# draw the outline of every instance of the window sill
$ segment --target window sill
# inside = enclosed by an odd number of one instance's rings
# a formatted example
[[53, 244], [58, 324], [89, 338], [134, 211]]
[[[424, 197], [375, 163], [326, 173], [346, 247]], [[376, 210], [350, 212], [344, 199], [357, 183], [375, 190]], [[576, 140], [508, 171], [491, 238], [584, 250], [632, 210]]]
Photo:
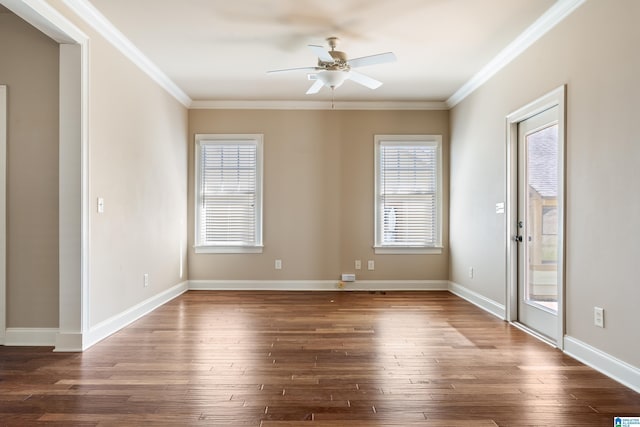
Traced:
[[263, 253], [263, 246], [248, 246], [244, 247], [240, 246], [194, 246], [195, 253], [198, 254], [202, 253], [217, 254], [236, 254], [259, 253]]
[[395, 254], [399, 255], [418, 254], [442, 254], [443, 247], [404, 247], [378, 246], [374, 248], [374, 254]]

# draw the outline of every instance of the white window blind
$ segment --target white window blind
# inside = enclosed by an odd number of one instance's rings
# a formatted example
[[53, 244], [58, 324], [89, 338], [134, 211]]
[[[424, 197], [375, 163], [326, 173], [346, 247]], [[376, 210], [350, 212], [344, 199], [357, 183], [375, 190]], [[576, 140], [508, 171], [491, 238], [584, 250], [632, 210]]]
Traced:
[[261, 145], [257, 139], [233, 139], [221, 135], [219, 139], [204, 139], [200, 136], [197, 146], [197, 214], [196, 247], [222, 248], [231, 249], [261, 247]]
[[385, 137], [376, 137], [376, 247], [385, 248], [440, 248], [440, 142], [439, 136], [387, 136]]

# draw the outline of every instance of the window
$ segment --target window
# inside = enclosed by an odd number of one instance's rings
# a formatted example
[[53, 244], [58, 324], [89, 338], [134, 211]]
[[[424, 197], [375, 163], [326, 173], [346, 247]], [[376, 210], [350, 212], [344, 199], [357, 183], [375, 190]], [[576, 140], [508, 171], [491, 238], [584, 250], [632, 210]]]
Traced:
[[375, 135], [375, 184], [376, 188], [375, 199], [376, 204], [375, 215], [375, 253], [441, 253], [441, 135]]
[[240, 135], [198, 134], [196, 138], [195, 215], [195, 245], [196, 253], [249, 253], [262, 252], [262, 155], [263, 135]]

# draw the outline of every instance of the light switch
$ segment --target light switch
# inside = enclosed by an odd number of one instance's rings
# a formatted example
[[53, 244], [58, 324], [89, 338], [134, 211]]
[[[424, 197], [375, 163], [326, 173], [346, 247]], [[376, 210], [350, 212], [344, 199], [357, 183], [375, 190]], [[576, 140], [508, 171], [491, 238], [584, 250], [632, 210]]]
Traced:
[[503, 202], [498, 202], [500, 203], [496, 203], [496, 214], [504, 214], [505, 212], [505, 203]]
[[97, 210], [100, 214], [104, 213], [104, 199], [101, 197], [100, 196], [97, 200]]

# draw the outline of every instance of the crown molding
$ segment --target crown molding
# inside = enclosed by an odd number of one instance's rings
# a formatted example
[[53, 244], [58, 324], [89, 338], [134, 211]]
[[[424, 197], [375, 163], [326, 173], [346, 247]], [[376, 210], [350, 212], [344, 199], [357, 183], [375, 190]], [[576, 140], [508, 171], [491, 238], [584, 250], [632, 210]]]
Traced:
[[44, 0], [2, 0], [0, 3], [21, 18], [40, 31], [59, 43], [85, 43], [89, 36], [85, 34]]
[[190, 109], [252, 109], [275, 110], [447, 110], [448, 108], [444, 102], [436, 101], [427, 101], [421, 102], [415, 101], [399, 102], [393, 101], [383, 102], [367, 101], [363, 102], [351, 101], [334, 102], [332, 106], [332, 101], [272, 101], [260, 100], [248, 101], [226, 100], [196, 100], [191, 103]]
[[90, 26], [135, 64], [153, 80], [157, 83], [183, 105], [188, 108], [193, 100], [181, 89], [162, 71], [147, 57], [102, 14], [87, 0], [62, 0], [66, 5]]
[[568, 16], [580, 6], [586, 2], [586, 0], [559, 0], [551, 7], [529, 27], [495, 57], [488, 63], [450, 97], [446, 101], [447, 108], [452, 108], [476, 90], [522, 53], [534, 43]]
[[[187, 108], [198, 109], [258, 109], [353, 110], [446, 110], [452, 108], [472, 93], [580, 6], [588, 0], [559, 0], [529, 27], [444, 102], [435, 101], [413, 102], [377, 102], [373, 101], [357, 102], [353, 101], [336, 102], [332, 105], [330, 101], [250, 101], [228, 100], [202, 100], [194, 101], [130, 41], [105, 17], [87, 0], [62, 0], [65, 4], [89, 25], [119, 50], [151, 78]], [[28, 3], [43, 4], [42, 0], [4, 0], [3, 3]]]

